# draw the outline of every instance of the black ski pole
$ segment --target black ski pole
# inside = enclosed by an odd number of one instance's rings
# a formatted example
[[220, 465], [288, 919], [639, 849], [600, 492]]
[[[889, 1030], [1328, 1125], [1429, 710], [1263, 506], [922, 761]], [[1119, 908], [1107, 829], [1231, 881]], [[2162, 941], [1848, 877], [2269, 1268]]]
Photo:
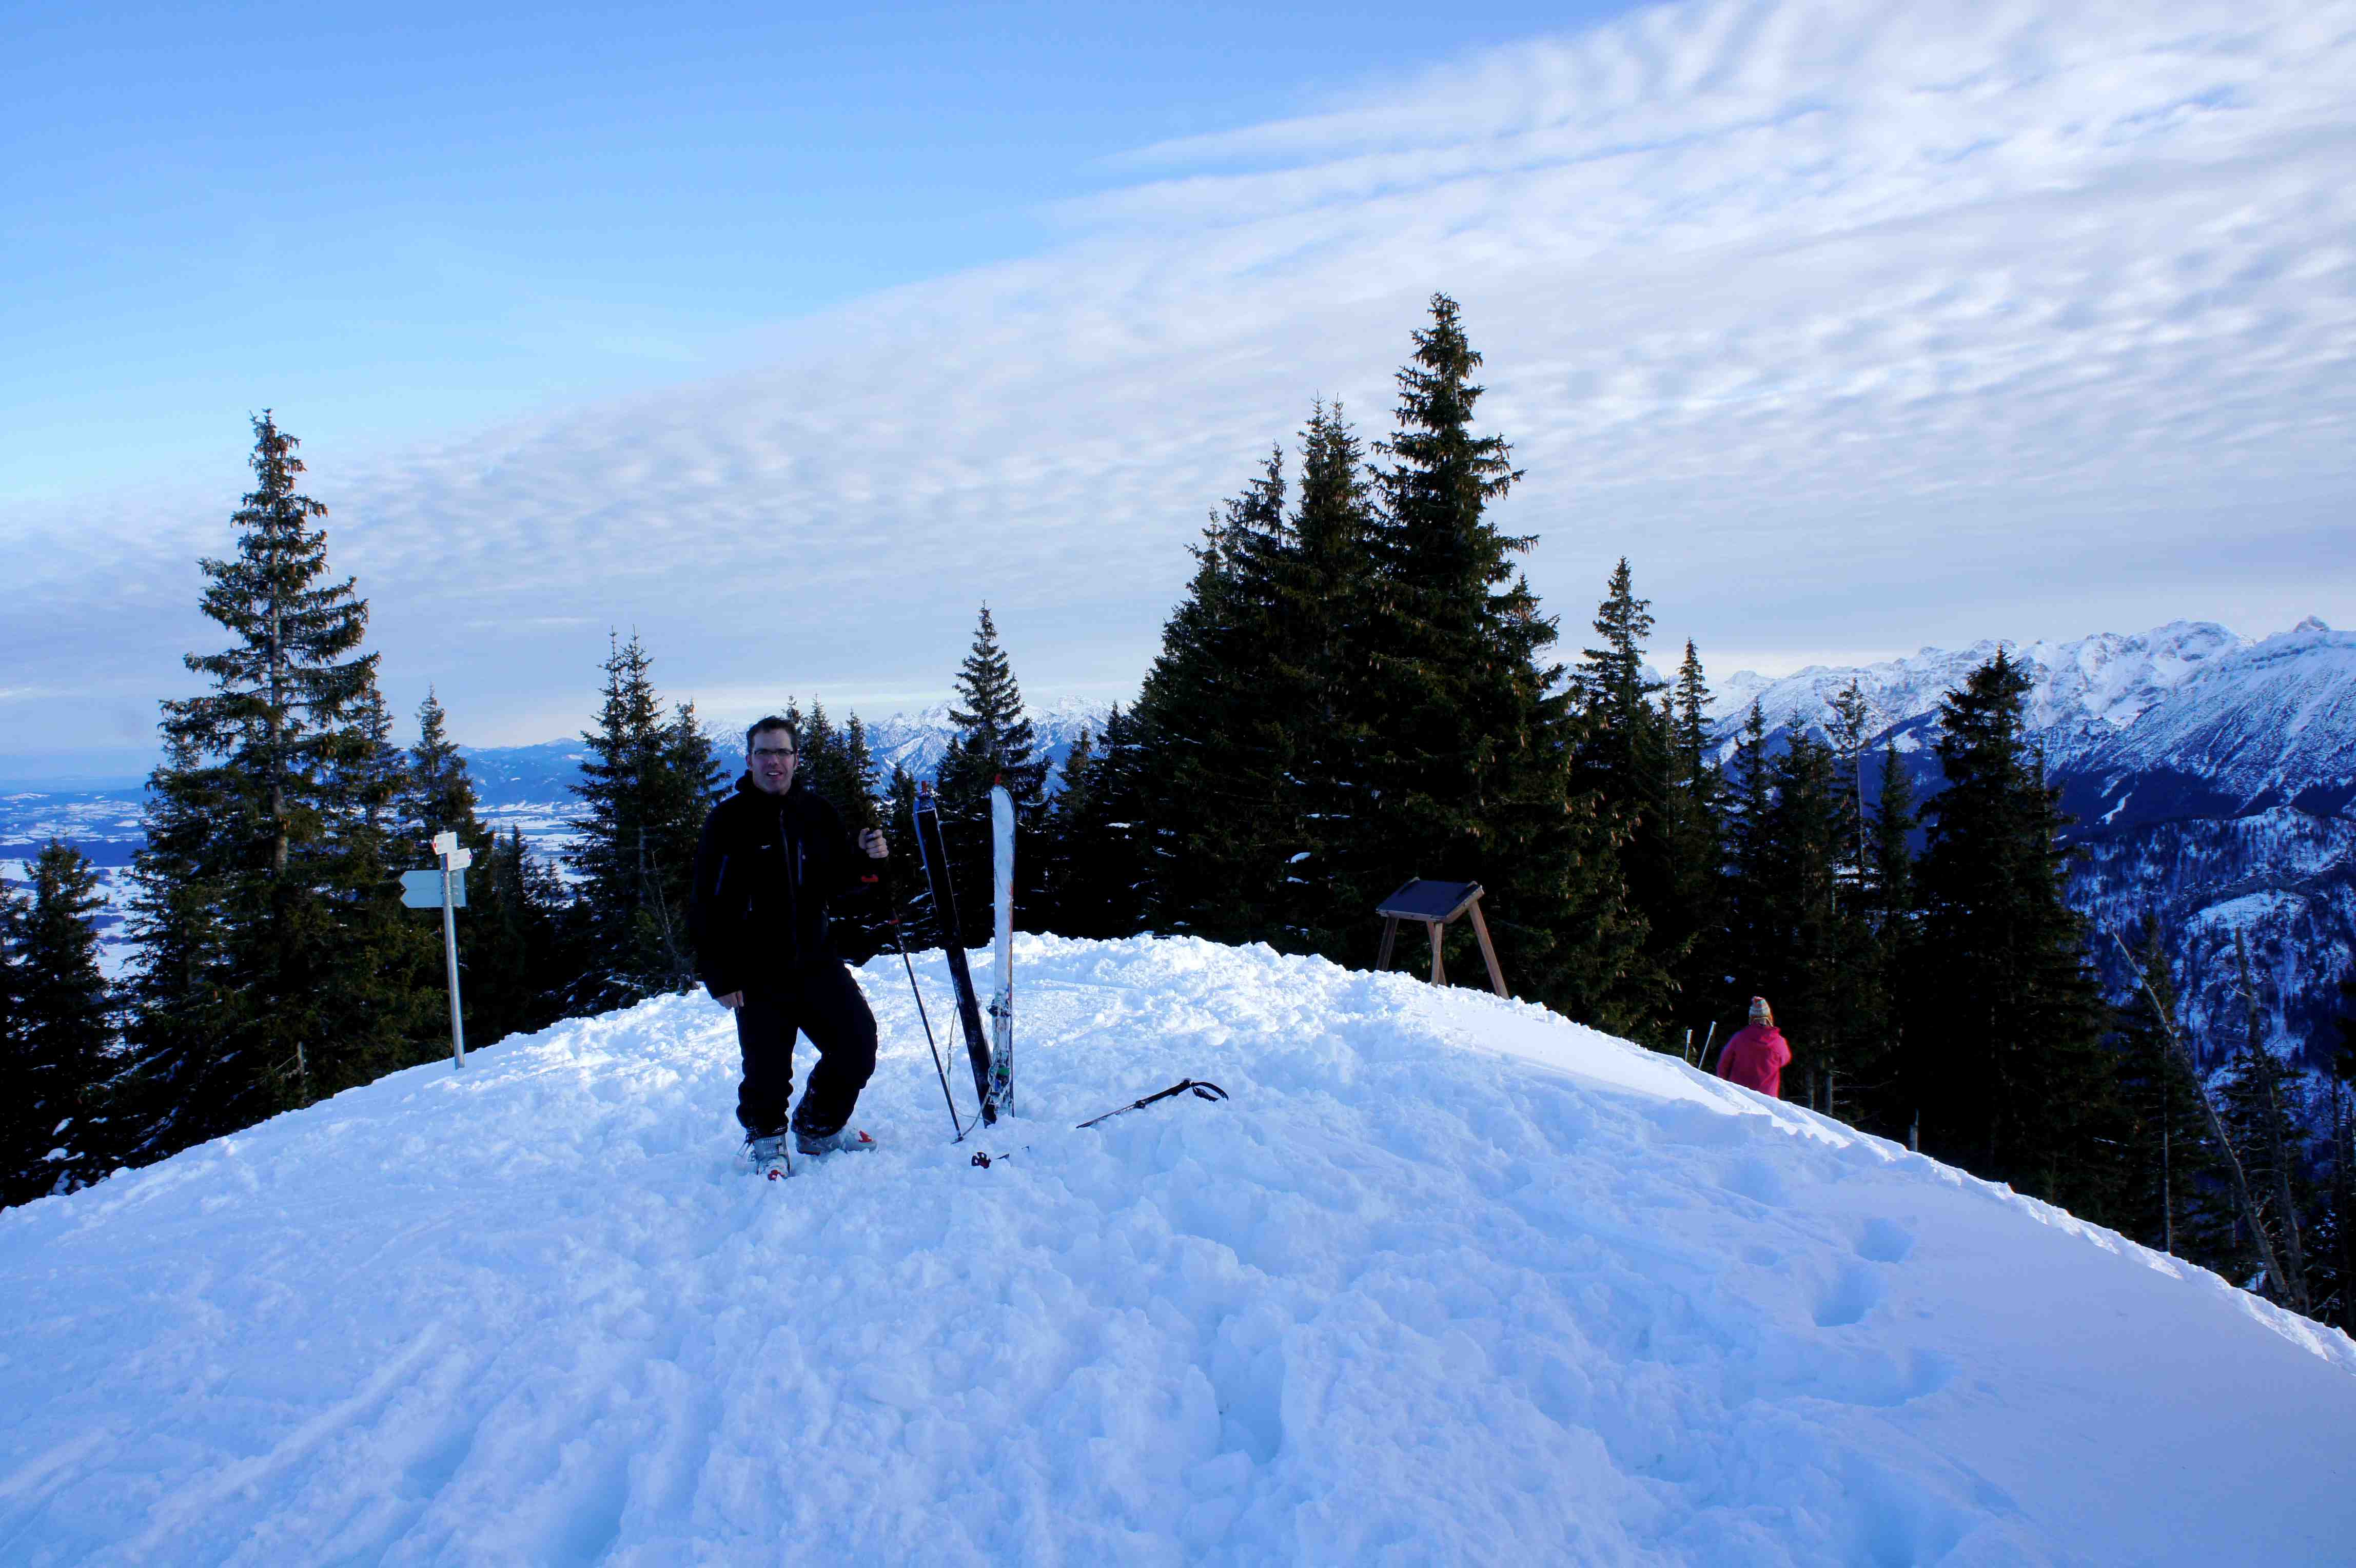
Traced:
[[938, 1052], [905, 945], [901, 907], [896, 897], [895, 879], [889, 874], [887, 862], [887, 871], [884, 885], [892, 910], [891, 921], [897, 948], [902, 958], [940, 1084], [955, 1133], [953, 1142], [961, 1142], [967, 1129], [958, 1117], [943, 1061]]
[[1076, 1124], [1077, 1128], [1087, 1128], [1108, 1119], [1178, 1095], [1191, 1090], [1196, 1098], [1208, 1101], [1229, 1099], [1228, 1094], [1217, 1085], [1205, 1081], [1185, 1079], [1173, 1086]]

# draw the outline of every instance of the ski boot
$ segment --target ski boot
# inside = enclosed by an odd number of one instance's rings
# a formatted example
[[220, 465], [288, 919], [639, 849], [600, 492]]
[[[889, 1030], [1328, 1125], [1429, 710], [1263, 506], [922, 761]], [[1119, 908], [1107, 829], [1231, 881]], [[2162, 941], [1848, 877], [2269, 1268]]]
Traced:
[[746, 1156], [753, 1171], [771, 1180], [784, 1179], [793, 1175], [791, 1156], [787, 1147], [787, 1134], [781, 1133], [748, 1136], [745, 1143]]
[[872, 1152], [879, 1145], [866, 1132], [847, 1128], [820, 1137], [798, 1131], [795, 1136], [796, 1152], [807, 1156], [817, 1157], [839, 1152]]

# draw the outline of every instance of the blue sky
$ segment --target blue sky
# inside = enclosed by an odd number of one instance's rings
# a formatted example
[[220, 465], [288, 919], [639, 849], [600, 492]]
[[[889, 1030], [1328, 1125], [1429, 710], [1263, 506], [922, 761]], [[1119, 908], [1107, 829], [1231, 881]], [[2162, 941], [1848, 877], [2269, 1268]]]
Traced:
[[[0, 498], [66, 495], [213, 458], [246, 408], [277, 404], [319, 446], [381, 447], [574, 399], [632, 391], [737, 361], [743, 336], [867, 294], [1042, 250], [1059, 235], [1052, 204], [1122, 183], [1111, 159], [1153, 143], [1274, 120], [1419, 62], [1401, 40], [1430, 35], [1429, 7], [1382, 0], [1343, 5], [985, 4], [856, 6], [77, 6], [14, 14], [1, 120], [12, 239], [0, 300], [0, 413], [13, 435], [0, 451]], [[1447, 55], [1579, 21], [1611, 7], [1460, 6], [1447, 20]]]
[[663, 690], [724, 721], [799, 695], [879, 717], [941, 695], [986, 597], [1032, 695], [1126, 696], [1151, 660], [1203, 519], [1323, 396], [1380, 436], [1398, 366], [1435, 289], [1459, 298], [1491, 390], [1482, 412], [1527, 471], [1500, 521], [1540, 539], [1528, 571], [1572, 652], [1619, 556], [1654, 604], [1664, 662], [1691, 636], [1713, 676], [2211, 618], [2259, 636], [2311, 615], [2356, 621], [2356, 0], [2118, 0], [1961, 8], [1844, 0], [1688, 0], [1637, 9], [968, 7], [746, 20], [734, 12], [434, 12], [332, 24], [307, 11], [35, 13], [1, 53], [0, 553], [15, 588], [0, 613], [0, 778], [61, 753], [139, 757], [187, 653], [220, 637], [197, 612], [198, 556], [226, 552], [255, 409], [303, 437], [337, 570], [357, 575], [397, 711], [436, 685], [464, 741], [533, 742], [584, 724], [609, 634], [644, 633]]

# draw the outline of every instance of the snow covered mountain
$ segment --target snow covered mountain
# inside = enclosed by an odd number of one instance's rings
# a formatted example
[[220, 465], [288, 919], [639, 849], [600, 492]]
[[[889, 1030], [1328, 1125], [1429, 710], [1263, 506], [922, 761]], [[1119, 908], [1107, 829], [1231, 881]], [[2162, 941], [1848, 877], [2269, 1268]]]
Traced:
[[[480, 799], [489, 808], [571, 803], [570, 786], [576, 782], [588, 752], [577, 736], [526, 746], [483, 748], [462, 747]], [[919, 779], [931, 779], [957, 730], [946, 703], [913, 714], [898, 713], [867, 725], [870, 747], [886, 776], [893, 766], [904, 767]], [[1080, 731], [1100, 732], [1108, 706], [1069, 698], [1029, 709], [1041, 749], [1059, 770]], [[723, 761], [735, 761], [734, 736], [724, 736]]]
[[[2034, 679], [2027, 716], [2084, 855], [2072, 875], [2072, 900], [2097, 924], [2097, 956], [2118, 984], [2126, 970], [2110, 933], [2130, 936], [2146, 911], [2158, 916], [2174, 939], [2173, 960], [2195, 1035], [2212, 1056], [2239, 1044], [2243, 1024], [2233, 965], [2234, 932], [2246, 938], [2274, 1048], [2293, 1054], [2325, 1037], [2340, 1004], [2338, 985], [2356, 966], [2356, 635], [2309, 618], [2287, 632], [2254, 641], [2212, 623], [2179, 621], [2134, 638], [2106, 634], [2068, 643], [2032, 643], [2011, 650]], [[1831, 697], [1855, 678], [1872, 704], [1876, 746], [1887, 736], [1928, 789], [1940, 779], [1932, 746], [1940, 702], [1998, 649], [1986, 642], [1855, 669], [1813, 668], [1774, 682], [1746, 672], [1727, 681], [1710, 713], [1723, 756], [1754, 702], [1774, 742], [1799, 732], [1823, 738]]]
[[[944, 703], [911, 714], [898, 714], [869, 726], [870, 745], [886, 776], [895, 764], [920, 779], [933, 778], [957, 728], [950, 719], [950, 705]], [[1051, 791], [1075, 741], [1083, 730], [1093, 736], [1101, 733], [1109, 705], [1066, 697], [1044, 705], [1034, 705], [1025, 712], [1034, 727], [1038, 752], [1052, 762]]]
[[[763, 1185], [733, 1164], [735, 1049], [725, 1015], [701, 997], [668, 998], [402, 1073], [81, 1192], [0, 1213], [0, 1554], [12, 1563], [984, 1562], [2160, 1564], [2342, 1563], [2356, 1533], [2356, 1344], [2104, 1230], [1524, 1004], [1191, 940], [1089, 943], [1020, 939], [1022, 1114], [986, 1135], [990, 1169], [952, 1144], [905, 981], [883, 960], [862, 972], [885, 1047], [860, 1116], [884, 1149]], [[1230, 1102], [1178, 1100], [1080, 1132], [1072, 1123], [1188, 1075], [1219, 1081]], [[937, 952], [916, 968], [939, 1016], [947, 983]]]

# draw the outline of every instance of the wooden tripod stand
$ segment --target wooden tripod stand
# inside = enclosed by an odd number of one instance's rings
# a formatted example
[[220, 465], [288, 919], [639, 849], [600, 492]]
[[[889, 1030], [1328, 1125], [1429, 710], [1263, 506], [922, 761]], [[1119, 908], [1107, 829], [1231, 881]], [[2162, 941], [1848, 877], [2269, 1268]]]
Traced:
[[1426, 927], [1431, 958], [1430, 984], [1446, 984], [1441, 953], [1445, 926], [1469, 914], [1494, 993], [1503, 998], [1509, 995], [1479, 903], [1484, 892], [1478, 883], [1455, 883], [1412, 879], [1379, 905], [1376, 912], [1386, 919], [1377, 971], [1388, 970], [1402, 920], [1418, 920]]

